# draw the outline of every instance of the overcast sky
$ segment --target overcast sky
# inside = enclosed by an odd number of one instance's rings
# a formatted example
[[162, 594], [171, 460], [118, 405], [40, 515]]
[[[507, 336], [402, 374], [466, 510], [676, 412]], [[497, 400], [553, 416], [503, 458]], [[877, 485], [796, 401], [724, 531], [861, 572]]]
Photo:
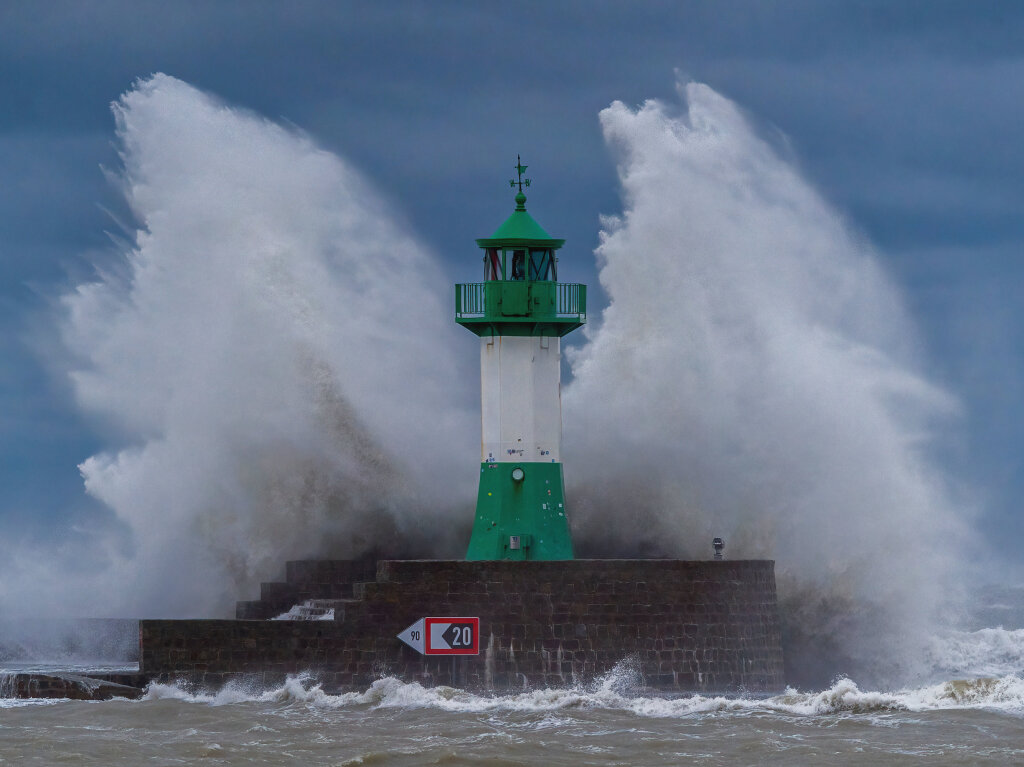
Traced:
[[1024, 531], [1020, 499], [1024, 491], [1024, 141], [1024, 7], [1011, 2], [521, 2], [238, 2], [0, 2], [0, 495], [0, 517], [6, 529], [22, 528], [45, 537], [92, 509], [75, 466], [105, 445], [104, 427], [78, 416], [52, 345], [55, 298], [88, 271], [89, 253], [107, 247], [120, 204], [101, 167], [117, 166], [111, 105], [139, 77], [162, 71], [272, 119], [294, 124], [362, 170], [442, 260], [453, 282], [477, 278], [475, 238], [488, 235], [508, 212], [507, 179], [519, 151], [534, 180], [530, 209], [553, 236], [567, 238], [562, 273], [596, 285], [592, 256], [601, 216], [621, 210], [614, 164], [601, 137], [596, 113], [616, 99], [633, 106], [653, 97], [675, 102], [676, 76], [702, 81], [736, 102], [876, 248], [902, 291], [920, 329], [926, 370], [964, 402], [964, 416], [940, 437], [937, 450], [953, 482], [969, 485], [985, 510], [981, 524], [997, 553], [1016, 560]]

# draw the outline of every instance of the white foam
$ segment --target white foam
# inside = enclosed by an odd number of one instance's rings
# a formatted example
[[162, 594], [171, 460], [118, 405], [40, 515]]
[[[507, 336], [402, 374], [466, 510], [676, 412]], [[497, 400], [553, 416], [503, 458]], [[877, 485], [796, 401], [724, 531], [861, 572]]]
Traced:
[[300, 603], [293, 606], [287, 611], [271, 618], [271, 620], [280, 621], [284, 620], [323, 621], [333, 621], [335, 618], [335, 610], [331, 608], [322, 611], [318, 610], [310, 610], [309, 606], [305, 603]]
[[1024, 680], [1016, 676], [948, 681], [935, 685], [889, 692], [863, 691], [850, 679], [840, 678], [828, 689], [816, 692], [800, 692], [790, 689], [781, 695], [762, 698], [694, 695], [671, 697], [629, 692], [632, 675], [616, 671], [590, 685], [532, 690], [508, 695], [484, 695], [446, 686], [428, 687], [390, 677], [377, 680], [366, 691], [329, 696], [308, 676], [292, 676], [277, 690], [257, 691], [230, 684], [216, 693], [197, 694], [169, 685], [152, 684], [143, 700], [171, 699], [218, 706], [254, 701], [303, 704], [316, 707], [427, 708], [458, 713], [507, 712], [548, 713], [578, 709], [602, 709], [628, 712], [640, 717], [675, 718], [734, 713], [766, 712], [802, 717], [870, 714], [889, 711], [919, 711], [980, 708], [995, 709], [1018, 715], [1024, 714]]
[[329, 695], [323, 692], [322, 688], [309, 674], [290, 675], [280, 687], [267, 690], [241, 683], [231, 682], [214, 692], [194, 692], [178, 684], [152, 683], [141, 700], [163, 700], [168, 699], [219, 706], [250, 702], [283, 703], [300, 703], [323, 707], [336, 708], [363, 701], [369, 693], [349, 693], [337, 695]]
[[58, 704], [66, 701], [68, 699], [60, 699], [26, 698], [28, 699], [0, 697], [0, 709], [9, 708], [15, 708], [37, 706], [45, 706]]
[[928, 658], [936, 674], [993, 677], [1024, 676], [1024, 629], [1008, 630], [998, 627], [969, 632], [951, 631], [933, 637], [930, 644]]

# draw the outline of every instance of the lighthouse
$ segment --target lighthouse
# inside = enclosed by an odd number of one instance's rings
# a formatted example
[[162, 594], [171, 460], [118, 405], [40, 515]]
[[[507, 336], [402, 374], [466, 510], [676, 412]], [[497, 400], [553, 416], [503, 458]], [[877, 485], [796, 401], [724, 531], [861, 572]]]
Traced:
[[561, 460], [560, 339], [586, 322], [586, 285], [558, 282], [558, 252], [565, 240], [552, 238], [526, 210], [526, 168], [517, 157], [516, 176], [509, 184], [517, 189], [514, 211], [489, 238], [475, 240], [483, 252], [483, 282], [456, 284], [456, 321], [480, 337], [481, 359], [481, 460], [478, 497], [467, 560], [565, 560], [573, 558]]

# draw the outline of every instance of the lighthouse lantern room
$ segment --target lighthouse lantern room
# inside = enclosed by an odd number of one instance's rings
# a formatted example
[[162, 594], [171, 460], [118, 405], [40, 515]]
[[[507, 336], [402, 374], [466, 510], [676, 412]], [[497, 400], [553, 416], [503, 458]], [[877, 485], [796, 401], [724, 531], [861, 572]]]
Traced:
[[531, 184], [523, 175], [526, 168], [517, 158], [517, 178], [509, 182], [517, 190], [514, 211], [490, 238], [475, 240], [483, 250], [484, 282], [456, 285], [456, 321], [481, 338], [481, 413], [482, 433], [480, 482], [473, 529], [467, 555], [467, 560], [564, 560], [573, 558], [561, 465], [560, 338], [586, 322], [586, 285], [557, 282], [558, 252], [565, 240], [551, 238], [526, 210], [524, 188]]

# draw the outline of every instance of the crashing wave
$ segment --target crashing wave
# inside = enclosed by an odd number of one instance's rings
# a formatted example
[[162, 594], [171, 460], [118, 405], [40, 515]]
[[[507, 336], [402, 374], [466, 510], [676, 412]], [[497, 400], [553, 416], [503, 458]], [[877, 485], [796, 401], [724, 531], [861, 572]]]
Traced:
[[677, 697], [665, 697], [633, 692], [631, 672], [620, 668], [590, 684], [530, 690], [510, 695], [488, 695], [446, 686], [428, 687], [390, 677], [379, 679], [364, 691], [330, 695], [309, 675], [290, 676], [282, 686], [269, 690], [252, 689], [234, 682], [215, 692], [191, 692], [176, 685], [152, 684], [142, 701], [171, 699], [217, 706], [248, 702], [299, 704], [330, 708], [358, 706], [377, 708], [425, 708], [457, 713], [506, 712], [541, 713], [582, 709], [599, 709], [631, 713], [639, 717], [676, 718], [703, 715], [762, 712], [793, 716], [858, 715], [885, 712], [986, 708], [1024, 716], [1024, 679], [1017, 676], [955, 680], [924, 687], [888, 692], [861, 690], [854, 681], [842, 677], [826, 690], [804, 693], [791, 689], [780, 695], [766, 698], [689, 695]]

